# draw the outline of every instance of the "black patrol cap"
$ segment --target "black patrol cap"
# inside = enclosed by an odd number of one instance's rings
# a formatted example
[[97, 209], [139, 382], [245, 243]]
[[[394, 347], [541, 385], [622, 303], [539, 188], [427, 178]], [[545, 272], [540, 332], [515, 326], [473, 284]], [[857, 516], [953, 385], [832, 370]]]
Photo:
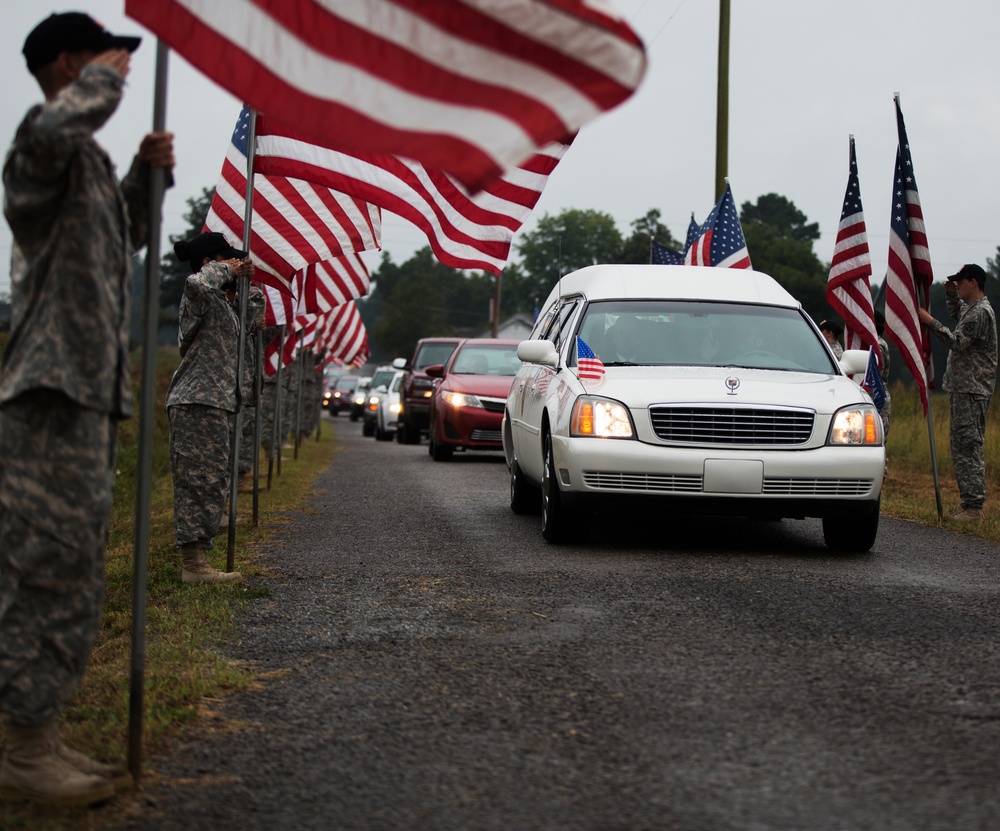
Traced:
[[87, 51], [100, 53], [113, 49], [124, 49], [132, 53], [140, 46], [141, 38], [137, 36], [121, 36], [112, 34], [90, 16], [81, 12], [53, 13], [36, 26], [27, 36], [22, 51], [26, 59], [28, 70], [32, 73], [54, 61], [61, 53]]
[[966, 264], [954, 275], [947, 279], [956, 282], [965, 279], [976, 281], [981, 290], [986, 284], [987, 274], [983, 268], [976, 264]]
[[181, 261], [195, 261], [199, 263], [206, 257], [212, 258], [219, 253], [228, 259], [246, 259], [248, 253], [232, 246], [223, 234], [218, 232], [205, 232], [189, 240], [177, 242], [174, 247], [175, 253]]

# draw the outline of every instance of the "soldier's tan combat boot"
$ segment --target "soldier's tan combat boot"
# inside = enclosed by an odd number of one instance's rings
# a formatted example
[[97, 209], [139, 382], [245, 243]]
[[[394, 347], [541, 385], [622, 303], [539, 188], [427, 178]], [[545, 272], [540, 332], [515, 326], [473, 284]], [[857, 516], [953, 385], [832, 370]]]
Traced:
[[6, 749], [0, 768], [0, 799], [11, 801], [32, 801], [59, 807], [84, 807], [106, 801], [114, 795], [115, 788], [111, 781], [100, 776], [82, 772], [63, 758], [57, 750], [61, 743], [55, 723], [38, 727], [25, 727], [6, 722]]
[[979, 524], [982, 520], [982, 509], [978, 508], [968, 507], [953, 515], [948, 516], [947, 521], [958, 524]]
[[232, 582], [242, 580], [242, 575], [238, 572], [223, 572], [213, 567], [208, 561], [205, 550], [196, 548], [180, 548], [183, 564], [182, 573], [182, 583], [206, 583], [211, 584]]
[[63, 760], [82, 773], [97, 776], [109, 782], [117, 792], [130, 788], [133, 782], [131, 774], [123, 767], [119, 765], [102, 763], [89, 757], [83, 753], [69, 748], [62, 740], [57, 731], [55, 737], [57, 755]]

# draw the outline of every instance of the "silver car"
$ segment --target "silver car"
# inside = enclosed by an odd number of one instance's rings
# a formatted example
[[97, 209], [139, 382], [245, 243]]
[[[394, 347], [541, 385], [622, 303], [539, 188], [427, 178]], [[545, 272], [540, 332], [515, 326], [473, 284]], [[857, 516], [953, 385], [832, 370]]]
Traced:
[[826, 544], [836, 550], [868, 551], [876, 541], [885, 458], [881, 420], [869, 395], [848, 374], [864, 373], [869, 354], [851, 349], [838, 361], [801, 305], [772, 278], [749, 270], [654, 265], [596, 265], [563, 277], [547, 299], [529, 340], [517, 347], [523, 364], [509, 391], [502, 428], [503, 446], [510, 472], [510, 504], [515, 513], [527, 512], [541, 504], [543, 537], [558, 543], [579, 527], [580, 509], [651, 503], [654, 509], [688, 514], [719, 514], [776, 518], [822, 517]]
[[398, 419], [401, 408], [401, 384], [406, 372], [402, 370], [395, 370], [384, 393], [380, 393], [378, 398], [374, 434], [377, 441], [388, 441], [393, 439], [398, 428]]

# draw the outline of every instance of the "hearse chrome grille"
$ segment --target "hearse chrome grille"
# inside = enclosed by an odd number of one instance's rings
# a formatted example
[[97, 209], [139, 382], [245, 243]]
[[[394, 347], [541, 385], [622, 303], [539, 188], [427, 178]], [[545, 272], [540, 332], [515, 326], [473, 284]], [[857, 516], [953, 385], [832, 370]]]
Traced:
[[702, 477], [695, 475], [670, 475], [593, 471], [583, 471], [584, 483], [589, 487], [623, 491], [691, 492], [702, 492]]
[[804, 478], [765, 478], [763, 482], [762, 494], [771, 495], [806, 496], [864, 496], [869, 494], [873, 487], [873, 479], [826, 479]]
[[655, 406], [650, 408], [651, 423], [656, 436], [664, 441], [685, 444], [772, 446], [791, 446], [805, 444], [812, 434], [815, 413], [809, 410], [687, 406]]

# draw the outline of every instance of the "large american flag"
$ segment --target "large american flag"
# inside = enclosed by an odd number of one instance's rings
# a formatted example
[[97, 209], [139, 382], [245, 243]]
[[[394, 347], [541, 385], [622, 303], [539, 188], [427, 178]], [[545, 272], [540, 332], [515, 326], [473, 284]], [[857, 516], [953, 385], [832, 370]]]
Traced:
[[862, 205], [854, 136], [849, 139], [849, 176], [826, 291], [827, 302], [844, 319], [846, 336], [845, 345], [849, 349], [875, 348], [878, 354], [878, 343], [870, 285], [871, 260]]
[[926, 416], [928, 403], [930, 342], [928, 335], [919, 320], [917, 308], [929, 308], [929, 290], [933, 276], [922, 213], [904, 121], [897, 94], [895, 100], [898, 135], [890, 228], [886, 293], [886, 336], [899, 347], [902, 357], [916, 381]]
[[699, 228], [697, 237], [685, 254], [684, 265], [700, 265], [727, 268], [751, 268], [751, 262], [730, 186], [727, 180], [725, 191], [703, 225]]
[[392, 154], [414, 159], [431, 168], [446, 170], [475, 191], [549, 142], [566, 142], [585, 122], [623, 102], [634, 92], [646, 71], [646, 53], [638, 36], [605, 1], [583, 0], [265, 0], [126, 0], [126, 12], [202, 72], [242, 101], [321, 142], [356, 152]]
[[[289, 290], [294, 274], [312, 264], [336, 258], [348, 253], [380, 247], [381, 221], [379, 209], [363, 200], [299, 178], [255, 174], [253, 182], [250, 254], [258, 270], [257, 279]], [[209, 230], [222, 232], [237, 239], [243, 240], [247, 178], [247, 159], [251, 111], [244, 106], [234, 129], [205, 225]]]
[[345, 151], [313, 143], [263, 113], [257, 119], [257, 146], [254, 171], [277, 177], [299, 177], [369, 202], [409, 220], [424, 232], [437, 259], [450, 267], [464, 269], [479, 268], [498, 275], [509, 257], [511, 241], [537, 203], [548, 178], [569, 146], [556, 142], [545, 147], [473, 195], [443, 170], [428, 168], [417, 162], [391, 155]]

